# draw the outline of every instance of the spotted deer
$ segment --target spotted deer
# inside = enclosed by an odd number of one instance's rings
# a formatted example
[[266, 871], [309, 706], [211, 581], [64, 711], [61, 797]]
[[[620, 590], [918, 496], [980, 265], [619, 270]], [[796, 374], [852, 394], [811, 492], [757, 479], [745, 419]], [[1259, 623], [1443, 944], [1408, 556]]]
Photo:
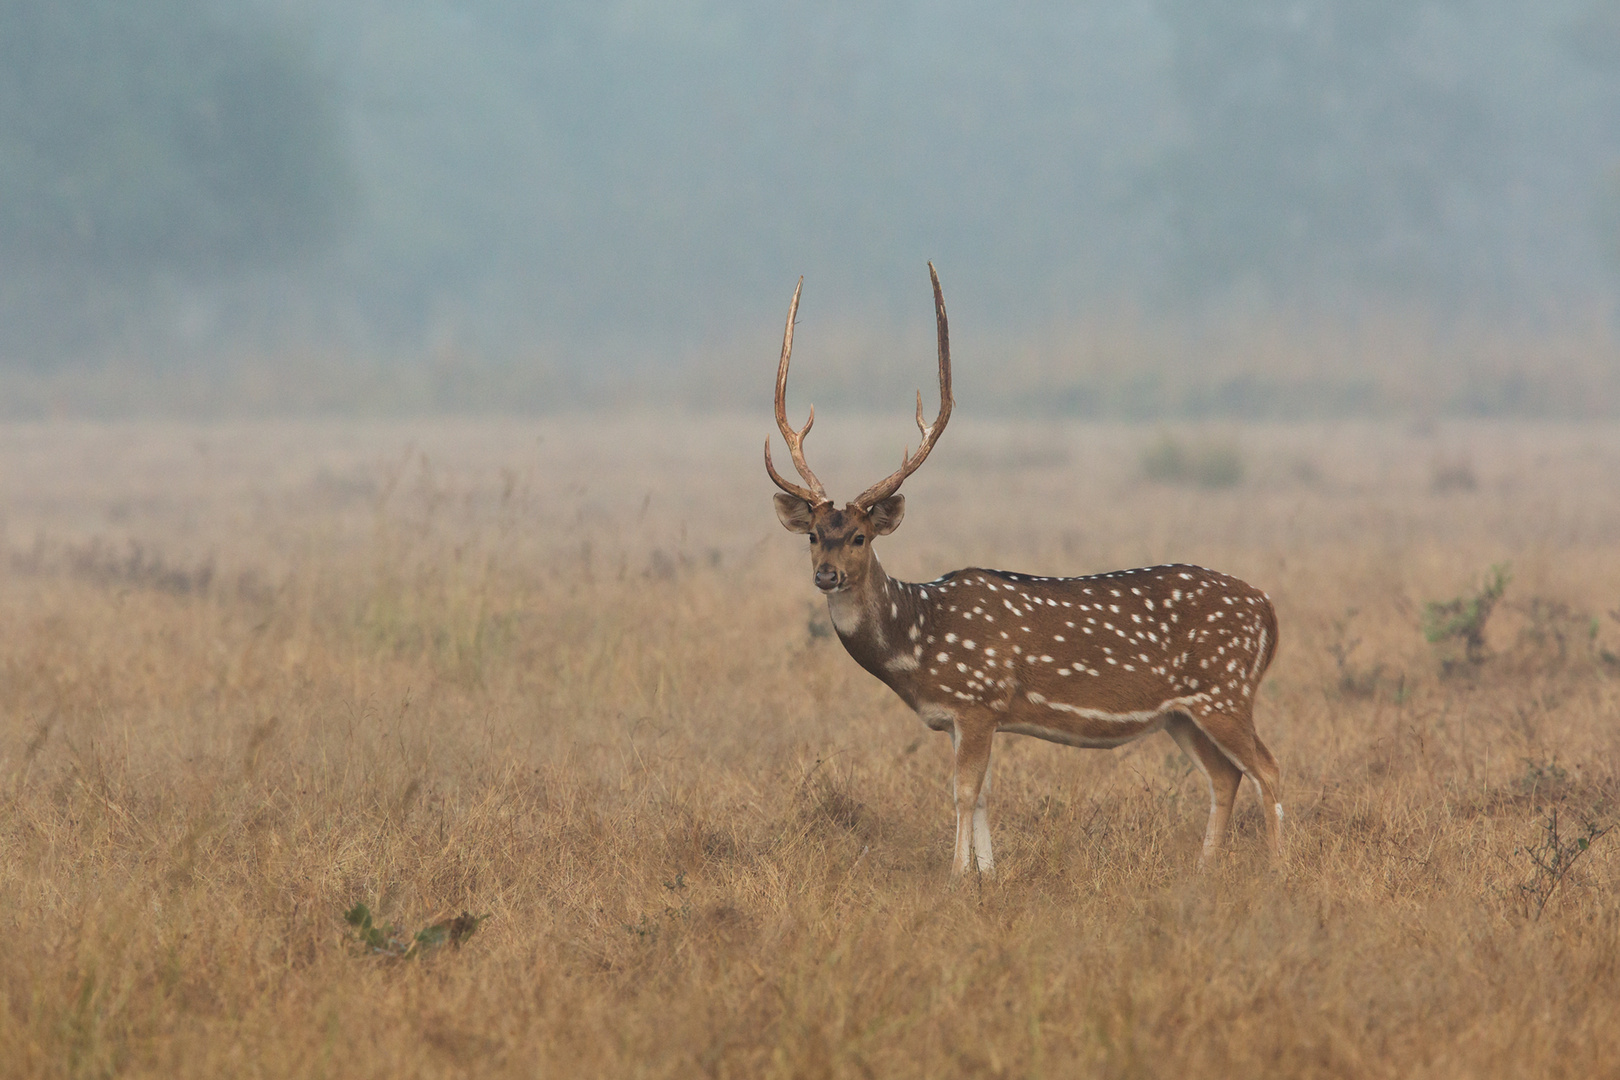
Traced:
[[930, 262], [936, 316], [940, 406], [933, 423], [924, 423], [921, 392], [917, 400], [918, 450], [904, 452], [900, 468], [838, 509], [806, 462], [802, 443], [814, 423], [814, 409], [797, 432], [787, 420], [785, 394], [801, 280], [790, 304], [776, 382], [774, 415], [804, 487], [785, 480], [773, 466], [769, 436], [764, 446], [767, 472], [782, 492], [773, 496], [778, 517], [787, 530], [808, 535], [815, 586], [826, 595], [832, 624], [850, 655], [913, 708], [925, 725], [952, 734], [956, 823], [953, 873], [994, 868], [986, 807], [992, 739], [999, 732], [1027, 735], [1077, 747], [1114, 748], [1163, 729], [1179, 745], [1207, 779], [1211, 803], [1199, 864], [1202, 868], [1218, 854], [1243, 776], [1251, 779], [1263, 804], [1270, 848], [1281, 856], [1280, 768], [1252, 726], [1255, 691], [1275, 653], [1279, 629], [1269, 596], [1234, 577], [1192, 565], [1164, 565], [1078, 577], [1048, 577], [969, 567], [920, 584], [894, 580], [881, 567], [871, 542], [896, 530], [905, 515], [900, 485], [924, 463], [948, 422], [953, 407], [947, 317], [937, 273]]

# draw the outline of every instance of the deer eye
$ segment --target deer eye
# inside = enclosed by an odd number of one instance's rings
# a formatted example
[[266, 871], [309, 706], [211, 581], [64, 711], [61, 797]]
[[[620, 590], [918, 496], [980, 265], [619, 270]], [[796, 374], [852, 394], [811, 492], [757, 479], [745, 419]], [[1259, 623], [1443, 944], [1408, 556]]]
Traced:
[[818, 540], [817, 536], [813, 532], [809, 536], [809, 542], [812, 546], [817, 544]]
[[865, 540], [864, 534], [856, 534], [852, 539], [851, 543], [856, 546], [864, 545]]

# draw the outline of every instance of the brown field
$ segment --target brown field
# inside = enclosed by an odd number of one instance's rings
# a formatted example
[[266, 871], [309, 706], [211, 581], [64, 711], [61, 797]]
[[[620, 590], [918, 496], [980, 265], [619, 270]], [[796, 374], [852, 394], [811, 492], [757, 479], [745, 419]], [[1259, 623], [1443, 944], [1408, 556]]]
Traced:
[[[1590, 840], [1620, 808], [1620, 428], [1531, 426], [1244, 428], [1189, 433], [1241, 455], [1243, 481], [1216, 489], [1144, 481], [1142, 456], [1163, 434], [1142, 426], [977, 424], [961, 412], [930, 462], [908, 485], [907, 523], [879, 548], [891, 573], [916, 580], [972, 563], [1040, 573], [1085, 573], [1175, 559], [1209, 564], [1266, 588], [1278, 605], [1283, 645], [1258, 702], [1257, 726], [1284, 766], [1288, 858], [1270, 869], [1252, 791], [1244, 789], [1226, 862], [1201, 879], [1194, 868], [1208, 801], [1201, 780], [1164, 735], [1109, 753], [1002, 736], [991, 816], [999, 876], [950, 883], [949, 750], [830, 639], [800, 540], [776, 525], [758, 452], [768, 417], [591, 420], [0, 426], [0, 967], [0, 1048], [7, 1076], [243, 1076], [1587, 1076], [1620, 1074], [1620, 832]], [[826, 416], [809, 442], [820, 476], [845, 497], [894, 466], [910, 422]], [[1486, 659], [1445, 673], [1421, 630], [1424, 603], [1468, 594], [1498, 562], [1514, 576], [1488, 626]], [[359, 902], [409, 934], [464, 911], [488, 917], [465, 943], [401, 958], [362, 946], [343, 913]]]

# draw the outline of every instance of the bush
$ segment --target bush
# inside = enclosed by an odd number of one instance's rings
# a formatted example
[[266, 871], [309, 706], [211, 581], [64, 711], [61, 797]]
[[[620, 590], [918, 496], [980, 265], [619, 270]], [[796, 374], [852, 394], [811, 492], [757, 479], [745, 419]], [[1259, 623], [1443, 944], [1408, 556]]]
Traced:
[[1156, 482], [1179, 484], [1213, 489], [1235, 486], [1244, 479], [1245, 467], [1240, 451], [1231, 442], [1210, 442], [1188, 445], [1166, 433], [1142, 454], [1142, 468], [1145, 478]]
[[354, 943], [365, 953], [395, 959], [417, 959], [447, 944], [458, 950], [476, 931], [488, 915], [474, 916], [464, 910], [459, 916], [427, 926], [408, 937], [392, 924], [379, 925], [374, 922], [372, 913], [364, 903], [358, 903], [344, 914], [345, 921], [355, 930]]
[[[1462, 662], [1472, 665], [1482, 664], [1487, 655], [1484, 632], [1487, 621], [1511, 579], [1507, 564], [1492, 565], [1485, 581], [1475, 593], [1443, 602], [1431, 601], [1424, 606], [1423, 629], [1426, 638], [1440, 653], [1442, 671], [1451, 672]], [[1460, 659], [1455, 652], [1460, 646], [1462, 653]]]

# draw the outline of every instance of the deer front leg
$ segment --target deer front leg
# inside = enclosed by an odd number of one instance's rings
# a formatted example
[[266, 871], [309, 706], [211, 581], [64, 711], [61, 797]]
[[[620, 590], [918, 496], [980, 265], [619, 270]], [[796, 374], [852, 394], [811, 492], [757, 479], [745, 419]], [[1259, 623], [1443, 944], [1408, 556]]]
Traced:
[[992, 753], [987, 749], [983, 778], [973, 814], [973, 842], [976, 865], [979, 872], [985, 874], [993, 873], [994, 868], [987, 812], [987, 800], [991, 786], [990, 768], [992, 761]]
[[968, 871], [970, 855], [977, 846], [977, 869], [988, 873], [993, 867], [986, 809], [987, 778], [994, 727], [987, 724], [981, 725], [959, 719], [953, 728], [954, 772], [953, 793], [957, 822], [952, 874], [963, 875]]

